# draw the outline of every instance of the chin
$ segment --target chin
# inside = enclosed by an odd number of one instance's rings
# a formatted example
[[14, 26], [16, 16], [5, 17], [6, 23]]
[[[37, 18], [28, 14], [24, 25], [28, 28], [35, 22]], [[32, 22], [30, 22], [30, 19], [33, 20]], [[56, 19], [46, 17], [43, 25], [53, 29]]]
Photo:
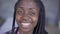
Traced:
[[29, 28], [23, 29], [24, 28], [20, 29], [25, 32], [29, 32], [33, 29], [27, 29]]

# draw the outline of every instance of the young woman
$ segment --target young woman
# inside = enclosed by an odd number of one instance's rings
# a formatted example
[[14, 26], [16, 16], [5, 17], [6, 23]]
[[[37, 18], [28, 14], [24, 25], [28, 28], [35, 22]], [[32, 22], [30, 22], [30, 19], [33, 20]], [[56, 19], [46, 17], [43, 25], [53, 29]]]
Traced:
[[[14, 13], [13, 27], [12, 27], [12, 30], [4, 34], [47, 34], [47, 32], [45, 31], [45, 9], [44, 9], [44, 6], [43, 3], [41, 2], [41, 0], [18, 0], [18, 2], [15, 4], [15, 13]], [[15, 28], [15, 20], [16, 20], [17, 24], [18, 24], [18, 27], [17, 28]], [[17, 18], [15, 19], [15, 18]]]

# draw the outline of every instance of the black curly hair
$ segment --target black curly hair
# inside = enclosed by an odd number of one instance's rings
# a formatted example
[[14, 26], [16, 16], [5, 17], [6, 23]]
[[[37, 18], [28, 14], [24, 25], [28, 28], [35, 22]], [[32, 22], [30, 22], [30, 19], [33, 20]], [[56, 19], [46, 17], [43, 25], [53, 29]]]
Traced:
[[[39, 13], [38, 22], [35, 28], [34, 29], [33, 34], [47, 34], [47, 32], [45, 30], [45, 9], [43, 4], [41, 0], [34, 0], [35, 3], [36, 1], [37, 6], [40, 8]], [[12, 30], [12, 34], [14, 34], [15, 22], [16, 10], [16, 8], [18, 4], [21, 0], [17, 0], [19, 1], [15, 4], [15, 8], [13, 9], [15, 9], [13, 21]], [[20, 27], [18, 27], [15, 33], [17, 34], [18, 28]]]

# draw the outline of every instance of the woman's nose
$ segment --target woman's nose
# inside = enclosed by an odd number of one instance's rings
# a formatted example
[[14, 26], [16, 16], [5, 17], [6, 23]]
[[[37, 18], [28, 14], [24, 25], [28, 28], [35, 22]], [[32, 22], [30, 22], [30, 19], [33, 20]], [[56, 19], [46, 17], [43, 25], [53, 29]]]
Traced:
[[26, 16], [24, 16], [22, 20], [24, 22], [28, 22], [26, 23], [31, 22], [32, 19], [30, 17]]

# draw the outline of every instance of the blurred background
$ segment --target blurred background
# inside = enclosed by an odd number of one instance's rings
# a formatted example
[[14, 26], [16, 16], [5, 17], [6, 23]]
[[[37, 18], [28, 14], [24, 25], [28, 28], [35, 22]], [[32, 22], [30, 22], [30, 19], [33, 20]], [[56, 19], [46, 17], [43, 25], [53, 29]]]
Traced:
[[[46, 13], [45, 11], [46, 17], [46, 26], [45, 24], [46, 28], [45, 26], [46, 31], [50, 34], [60, 34], [60, 3], [59, 5], [60, 1], [60, 0], [41, 0], [43, 3], [45, 7], [45, 9]], [[13, 19], [14, 7], [14, 6], [17, 1], [18, 0], [0, 0], [0, 34], [1, 34], [7, 31], [11, 30], [12, 26]], [[14, 27], [17, 27], [17, 23], [16, 26]]]

